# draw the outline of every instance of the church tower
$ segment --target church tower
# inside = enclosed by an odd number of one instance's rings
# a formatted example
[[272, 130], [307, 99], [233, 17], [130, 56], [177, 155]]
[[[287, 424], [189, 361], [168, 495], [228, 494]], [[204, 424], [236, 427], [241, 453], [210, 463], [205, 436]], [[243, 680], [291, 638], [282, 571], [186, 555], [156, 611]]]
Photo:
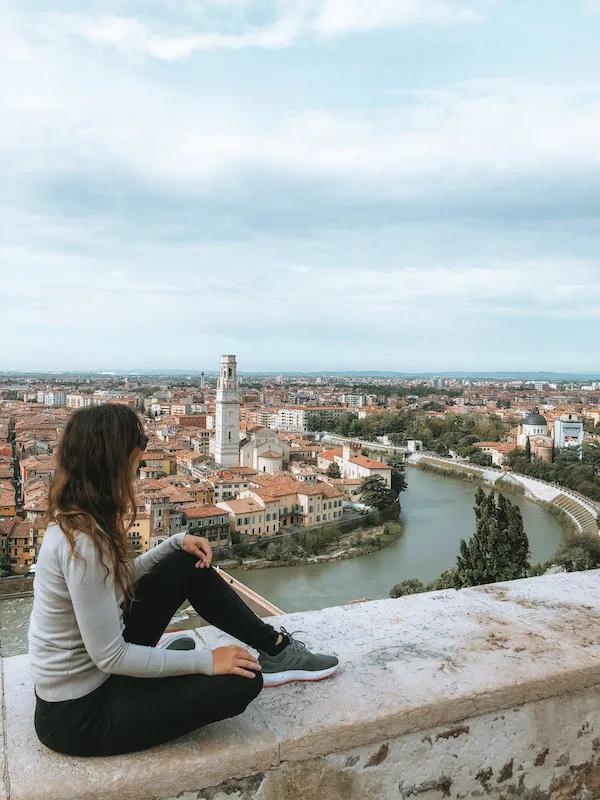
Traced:
[[215, 461], [223, 467], [239, 465], [240, 398], [238, 392], [236, 355], [222, 355], [221, 360], [220, 374], [217, 382], [215, 433]]

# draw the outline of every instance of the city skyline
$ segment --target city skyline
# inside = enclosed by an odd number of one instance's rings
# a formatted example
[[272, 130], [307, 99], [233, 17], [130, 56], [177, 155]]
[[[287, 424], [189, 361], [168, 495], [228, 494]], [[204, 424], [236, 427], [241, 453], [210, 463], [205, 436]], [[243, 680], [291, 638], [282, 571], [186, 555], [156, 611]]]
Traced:
[[600, 326], [598, 182], [597, 132], [600, 128], [599, 67], [595, 46], [600, 26], [600, 4], [594, 0], [527, 2], [520, 0], [372, 0], [367, 14], [359, 0], [300, 0], [275, 4], [250, 0], [208, 0], [183, 4], [178, 11], [157, 2], [95, 0], [83, 14], [72, 0], [61, 0], [50, 13], [39, 0], [4, 0], [0, 55], [3, 178], [0, 290], [5, 333], [0, 350], [0, 370], [190, 369], [217, 362], [222, 352], [236, 353], [244, 371], [542, 371], [595, 373]]

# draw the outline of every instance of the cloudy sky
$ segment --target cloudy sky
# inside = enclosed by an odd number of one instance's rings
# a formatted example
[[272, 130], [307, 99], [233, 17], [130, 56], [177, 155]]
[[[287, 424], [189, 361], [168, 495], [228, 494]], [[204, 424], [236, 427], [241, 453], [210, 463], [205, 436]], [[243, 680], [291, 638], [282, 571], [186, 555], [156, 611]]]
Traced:
[[220, 352], [236, 352], [242, 369], [541, 370], [600, 370], [600, 58], [600, 0], [84, 0], [0, 0], [0, 320], [0, 369], [215, 368]]

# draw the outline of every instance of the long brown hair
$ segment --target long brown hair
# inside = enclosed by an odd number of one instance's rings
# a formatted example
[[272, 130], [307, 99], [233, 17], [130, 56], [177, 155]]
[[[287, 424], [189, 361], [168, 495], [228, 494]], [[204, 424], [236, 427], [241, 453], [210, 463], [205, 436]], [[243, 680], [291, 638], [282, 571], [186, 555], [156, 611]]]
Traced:
[[63, 433], [57, 453], [55, 475], [50, 488], [47, 518], [61, 527], [75, 557], [75, 534], [81, 531], [91, 537], [102, 564], [106, 570], [106, 577], [113, 571], [115, 583], [129, 598], [132, 594], [127, 565], [131, 553], [127, 533], [136, 520], [136, 503], [132, 472], [131, 457], [137, 446], [143, 449], [144, 433], [142, 422], [132, 409], [122, 404], [107, 404], [75, 411], [69, 419]]

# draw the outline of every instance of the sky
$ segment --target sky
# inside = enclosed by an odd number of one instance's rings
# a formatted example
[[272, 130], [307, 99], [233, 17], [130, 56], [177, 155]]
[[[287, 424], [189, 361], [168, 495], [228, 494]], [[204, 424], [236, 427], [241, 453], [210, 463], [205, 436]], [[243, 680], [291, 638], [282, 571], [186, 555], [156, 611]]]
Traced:
[[237, 353], [240, 370], [383, 370], [406, 371], [503, 370], [599, 371], [600, 315], [600, 0], [85, 0], [0, 0], [0, 369], [217, 369], [220, 353]]

